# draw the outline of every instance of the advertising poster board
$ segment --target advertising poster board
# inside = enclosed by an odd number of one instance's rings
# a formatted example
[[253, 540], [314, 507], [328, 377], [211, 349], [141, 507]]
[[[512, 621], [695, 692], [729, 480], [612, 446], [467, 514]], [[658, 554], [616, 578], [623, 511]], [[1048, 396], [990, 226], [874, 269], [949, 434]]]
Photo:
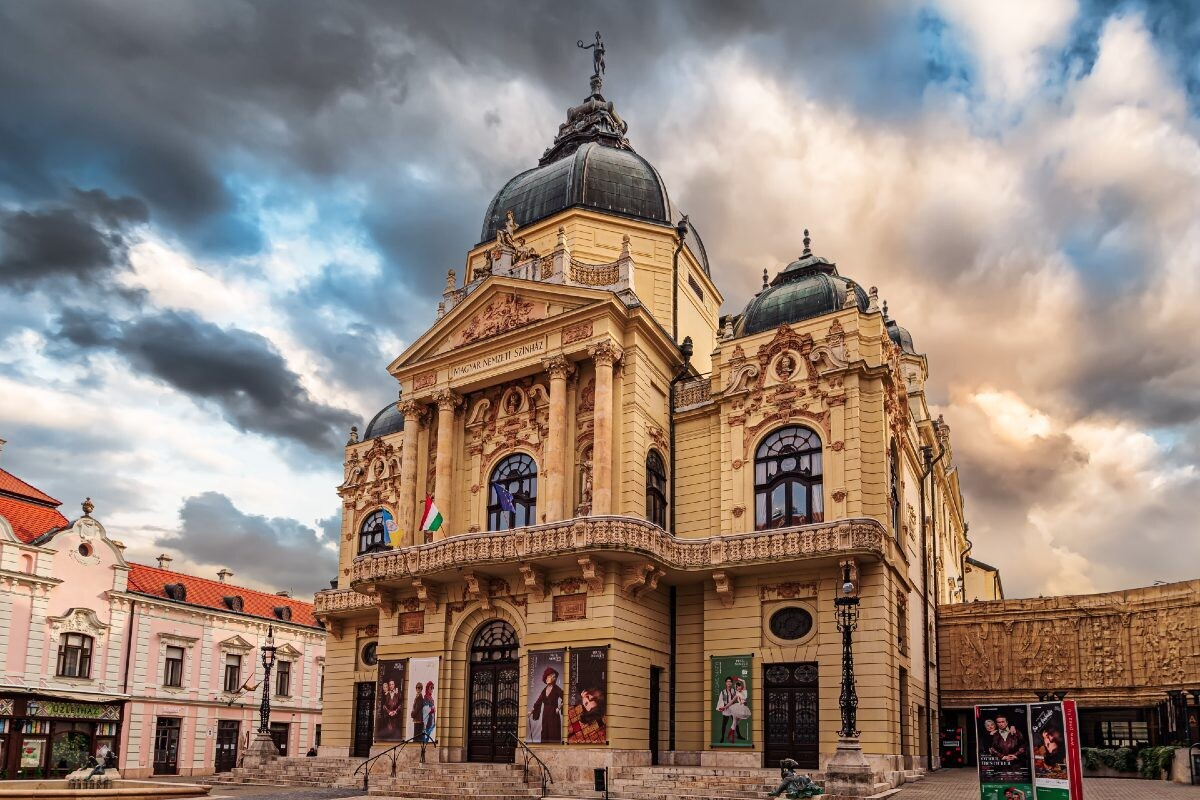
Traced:
[[1031, 747], [1034, 759], [1034, 779], [1036, 795], [1039, 800], [1071, 800], [1069, 775], [1071, 755], [1067, 744], [1066, 725], [1061, 702], [1046, 702], [1030, 704]]
[[379, 660], [378, 665], [378, 682], [376, 691], [375, 731], [374, 740], [378, 742], [398, 742], [404, 740], [404, 700], [406, 660]]
[[528, 670], [527, 711], [528, 721], [526, 742], [562, 744], [562, 716], [564, 705], [564, 679], [565, 649], [547, 651], [535, 651], [528, 654]]
[[734, 656], [714, 656], [710, 657], [712, 702], [711, 723], [711, 743], [713, 747], [752, 747], [751, 697], [752, 655]]
[[608, 691], [607, 674], [608, 646], [571, 648], [569, 659], [569, 696], [567, 714], [567, 744], [607, 744], [607, 723], [606, 708]]
[[412, 690], [407, 701], [408, 710], [407, 737], [418, 741], [435, 742], [437, 733], [437, 684], [439, 680], [440, 657], [410, 658], [408, 679], [412, 686]]
[[981, 800], [1034, 800], [1032, 765], [1030, 747], [1028, 705], [1009, 705], [975, 706], [975, 716]]

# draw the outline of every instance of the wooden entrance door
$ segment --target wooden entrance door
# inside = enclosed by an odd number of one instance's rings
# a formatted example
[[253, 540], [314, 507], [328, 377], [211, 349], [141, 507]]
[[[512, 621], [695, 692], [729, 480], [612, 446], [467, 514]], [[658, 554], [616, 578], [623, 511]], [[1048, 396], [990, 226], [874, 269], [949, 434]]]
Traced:
[[238, 744], [240, 733], [240, 722], [235, 720], [219, 720], [216, 744], [215, 772], [220, 773], [229, 771], [235, 767], [237, 762]]
[[290, 735], [290, 723], [284, 723], [272, 722], [270, 725], [270, 734], [278, 752], [281, 757], [288, 757], [288, 746]]
[[357, 757], [369, 757], [373, 740], [374, 728], [375, 698], [376, 685], [374, 681], [355, 683], [355, 700], [352, 748], [352, 754]]
[[765, 728], [764, 767], [777, 767], [784, 758], [794, 759], [802, 769], [819, 769], [818, 671], [816, 662], [769, 664], [764, 667]]
[[468, 727], [468, 760], [478, 762], [514, 762], [516, 743], [514, 739], [518, 731], [519, 707], [519, 667], [517, 662], [472, 664], [470, 675], [471, 690]]
[[178, 775], [178, 752], [181, 724], [181, 720], [177, 718], [169, 718], [159, 717], [156, 721], [153, 762], [153, 775]]

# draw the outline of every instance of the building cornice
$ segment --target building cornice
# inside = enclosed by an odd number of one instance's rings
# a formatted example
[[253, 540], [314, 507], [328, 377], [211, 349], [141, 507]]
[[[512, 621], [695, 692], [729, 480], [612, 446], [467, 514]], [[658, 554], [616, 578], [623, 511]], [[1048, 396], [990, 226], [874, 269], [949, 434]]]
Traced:
[[132, 603], [138, 603], [159, 608], [185, 611], [196, 616], [218, 620], [232, 621], [257, 624], [263, 626], [273, 626], [279, 630], [286, 630], [322, 638], [326, 632], [321, 628], [250, 614], [225, 611], [207, 606], [170, 600], [152, 595], [135, 592], [119, 592], [111, 589], [106, 594], [110, 598]]

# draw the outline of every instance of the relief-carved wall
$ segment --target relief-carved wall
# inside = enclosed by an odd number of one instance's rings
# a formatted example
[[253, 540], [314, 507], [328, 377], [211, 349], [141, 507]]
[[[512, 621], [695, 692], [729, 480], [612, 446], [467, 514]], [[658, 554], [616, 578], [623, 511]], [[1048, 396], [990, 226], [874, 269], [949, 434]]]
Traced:
[[1166, 689], [1200, 683], [1200, 660], [1190, 654], [1200, 652], [1200, 580], [1097, 595], [946, 605], [939, 607], [939, 638], [942, 657], [940, 678], [948, 703], [955, 705], [1017, 699], [1044, 690], [1067, 690], [1075, 697], [1085, 697], [1100, 704], [1158, 702]]

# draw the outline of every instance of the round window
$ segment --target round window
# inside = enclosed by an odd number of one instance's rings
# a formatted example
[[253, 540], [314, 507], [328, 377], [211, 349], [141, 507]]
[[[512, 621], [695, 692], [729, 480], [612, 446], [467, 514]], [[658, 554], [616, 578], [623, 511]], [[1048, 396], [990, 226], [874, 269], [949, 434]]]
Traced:
[[361, 660], [364, 665], [369, 666], [375, 666], [377, 663], [377, 642], [372, 642], [367, 644], [362, 648], [361, 655]]
[[87, 543], [82, 543], [78, 545], [77, 551], [82, 557], [87, 557], [91, 556], [93, 551], [91, 545]]
[[772, 634], [779, 639], [788, 641], [801, 639], [808, 635], [812, 628], [813, 618], [806, 610], [796, 607], [786, 607], [774, 612], [769, 621], [769, 627]]

